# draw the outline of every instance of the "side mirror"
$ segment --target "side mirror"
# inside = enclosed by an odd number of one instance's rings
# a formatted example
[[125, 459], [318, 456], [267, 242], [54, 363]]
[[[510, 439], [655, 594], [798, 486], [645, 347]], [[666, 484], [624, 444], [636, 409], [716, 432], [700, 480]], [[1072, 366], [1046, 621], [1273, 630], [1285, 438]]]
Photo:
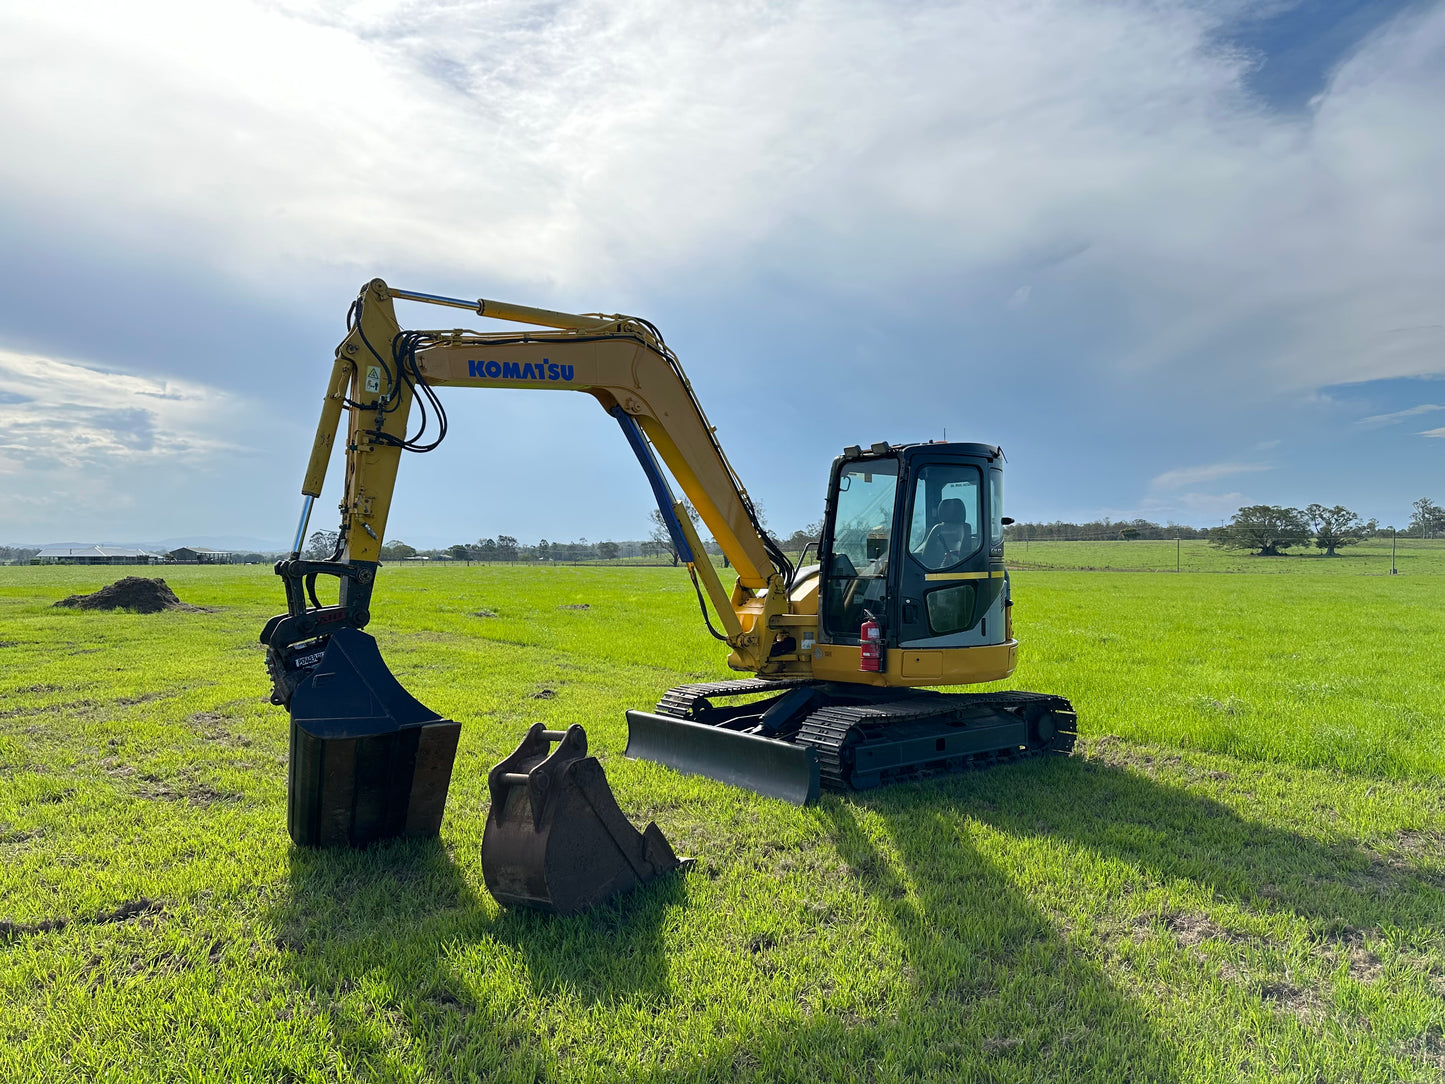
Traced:
[[1002, 525], [1007, 526], [1011, 525], [1015, 522], [1013, 518], [1009, 517], [1002, 517], [1000, 521]]

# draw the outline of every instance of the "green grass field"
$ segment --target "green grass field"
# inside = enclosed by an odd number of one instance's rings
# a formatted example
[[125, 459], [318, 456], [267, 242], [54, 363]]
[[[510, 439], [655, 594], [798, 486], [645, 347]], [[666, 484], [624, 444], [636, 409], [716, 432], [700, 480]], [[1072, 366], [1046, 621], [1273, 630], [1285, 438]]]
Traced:
[[[384, 844], [360, 853], [301, 852], [285, 836], [286, 716], [271, 705], [256, 633], [282, 594], [269, 569], [161, 569], [182, 598], [215, 612], [138, 615], [51, 609], [51, 602], [137, 569], [0, 568], [0, 1081], [906, 1080], [975, 1081], [1439, 1081], [1445, 1074], [1445, 768], [1440, 717], [1445, 577], [1016, 572], [1013, 580], [1022, 662], [1012, 686], [1068, 695], [1080, 712], [1078, 755], [794, 807], [622, 757], [625, 708], [649, 705], [666, 686], [726, 674], [684, 574], [667, 568], [386, 568], [372, 626], [397, 677], [426, 704], [463, 722], [463, 738], [440, 842]], [[534, 722], [584, 724], [621, 805], [638, 824], [654, 817], [694, 869], [583, 916], [561, 919], [499, 910], [483, 889], [480, 852], [488, 770]], [[1263, 571], [1380, 570], [1355, 554], [1336, 562], [1286, 557]]]

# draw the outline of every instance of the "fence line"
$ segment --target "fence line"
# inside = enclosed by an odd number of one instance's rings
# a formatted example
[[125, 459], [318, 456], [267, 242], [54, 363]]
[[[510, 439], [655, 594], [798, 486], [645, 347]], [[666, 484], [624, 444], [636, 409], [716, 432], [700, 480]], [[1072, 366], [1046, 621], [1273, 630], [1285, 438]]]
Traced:
[[1005, 543], [1007, 565], [1020, 570], [1086, 570], [1188, 572], [1271, 572], [1322, 571], [1364, 574], [1445, 574], [1445, 540], [1386, 536], [1339, 548], [1332, 558], [1312, 545], [1288, 547], [1280, 556], [1259, 556], [1247, 551], [1222, 549], [1203, 539], [1102, 539], [1094, 538], [1022, 539]]

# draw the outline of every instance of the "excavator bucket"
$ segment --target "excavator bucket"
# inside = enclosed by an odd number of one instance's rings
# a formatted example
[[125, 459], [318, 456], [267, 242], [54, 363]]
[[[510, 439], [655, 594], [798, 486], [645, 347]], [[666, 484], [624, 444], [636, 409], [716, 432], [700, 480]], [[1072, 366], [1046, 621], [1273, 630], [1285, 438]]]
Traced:
[[375, 841], [402, 836], [435, 836], [440, 830], [461, 724], [441, 718], [405, 691], [384, 664], [374, 638], [358, 630], [342, 627], [331, 636], [321, 659], [292, 695], [287, 830], [299, 846], [365, 846]]
[[579, 912], [685, 865], [653, 822], [640, 834], [620, 810], [596, 758], [588, 756], [584, 728], [575, 724], [566, 731], [550, 731], [535, 723], [516, 750], [491, 770], [488, 781], [492, 799], [483, 836], [482, 860], [485, 884], [498, 903], [531, 907], [563, 915]]

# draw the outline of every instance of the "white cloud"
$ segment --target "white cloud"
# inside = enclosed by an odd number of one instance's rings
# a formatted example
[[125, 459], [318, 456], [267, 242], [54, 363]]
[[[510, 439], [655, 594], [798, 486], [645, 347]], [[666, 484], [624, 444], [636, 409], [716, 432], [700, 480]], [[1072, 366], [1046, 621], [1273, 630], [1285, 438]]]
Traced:
[[1424, 431], [1421, 431], [1419, 435], [1432, 438], [1445, 438], [1445, 426]]
[[72, 362], [0, 350], [0, 473], [18, 473], [22, 468], [96, 471], [130, 461], [183, 456], [193, 459], [234, 448], [214, 435], [219, 421], [238, 412], [232, 396], [200, 385], [154, 380], [85, 366]]
[[[53, 224], [57, 249], [113, 254], [179, 275], [287, 289], [344, 273], [438, 292], [489, 293], [501, 282], [524, 303], [616, 310], [666, 292], [718, 299], [716, 330], [799, 323], [818, 311], [858, 312], [857, 350], [835, 349], [854, 324], [832, 323], [826, 357], [800, 357], [838, 387], [909, 335], [967, 343], [977, 313], [997, 318], [1038, 382], [1063, 372], [1093, 391], [1166, 416], [1183, 399], [1217, 424], [1221, 457], [1251, 446], [1258, 431], [1234, 432], [1236, 406], [1286, 390], [1288, 407], [1329, 401], [1315, 387], [1445, 369], [1444, 230], [1445, 4], [1413, 8], [1346, 59], [1309, 111], [1278, 115], [1248, 91], [1252, 58], [1217, 46], [1218, 24], [1258, 5], [1160, 0], [974, 0], [954, 4], [803, 0], [673, 3], [656, 0], [368, 0], [76, 3], [8, 5], [0, 22], [0, 207], [8, 221]], [[27, 455], [27, 494], [84, 504], [34, 457], [108, 465], [181, 461], [175, 441], [201, 441], [213, 432], [125, 395], [126, 407], [60, 404], [7, 453], [10, 470]], [[1251, 466], [1216, 464], [1160, 474], [1151, 491], [1178, 507], [1237, 499], [1192, 489]], [[972, 362], [938, 366], [927, 388], [932, 401], [965, 400], [978, 386]], [[773, 377], [743, 349], [716, 384], [756, 389]], [[195, 370], [235, 363], [198, 342]], [[1082, 421], [1080, 436], [1094, 449], [1105, 438]], [[774, 308], [753, 323], [760, 290]], [[96, 498], [135, 490], [111, 483]]]
[[234, 525], [236, 506], [255, 505], [255, 477], [246, 471], [281, 441], [296, 444], [295, 436], [255, 401], [199, 383], [155, 380], [72, 361], [0, 350], [0, 478], [5, 478], [7, 536], [13, 540], [41, 540], [51, 534], [89, 529], [99, 537], [152, 537], [213, 524]]
[[1242, 473], [1265, 471], [1273, 469], [1270, 465], [1253, 463], [1222, 462], [1212, 464], [1176, 469], [1164, 472], [1154, 477], [1150, 484], [1150, 488], [1157, 491], [1181, 490], [1185, 488]]
[[1445, 267], [1433, 241], [1445, 226], [1437, 180], [1445, 171], [1445, 7], [1402, 18], [1341, 66], [1309, 115], [1274, 117], [1247, 93], [1248, 56], [1216, 47], [1212, 33], [1230, 5], [983, 0], [957, 5], [664, 3], [660, 0], [564, 0], [560, 3], [261, 2], [224, 5], [145, 1], [13, 7], [0, 43], [1, 188], [143, 247], [166, 244], [250, 278], [306, 273], [306, 267], [427, 268], [429, 277], [550, 282], [574, 294], [687, 274], [764, 273], [851, 290], [1030, 264], [1064, 292], [1107, 282], [1121, 298], [1125, 369], [1191, 371], [1208, 360], [1208, 382], [1299, 387], [1440, 370]]
[[1361, 419], [1356, 423], [1362, 426], [1374, 427], [1388, 425], [1404, 419], [1424, 414], [1445, 410], [1445, 406], [1433, 404], [1421, 404], [1403, 410], [1382, 414], [1369, 416]]

